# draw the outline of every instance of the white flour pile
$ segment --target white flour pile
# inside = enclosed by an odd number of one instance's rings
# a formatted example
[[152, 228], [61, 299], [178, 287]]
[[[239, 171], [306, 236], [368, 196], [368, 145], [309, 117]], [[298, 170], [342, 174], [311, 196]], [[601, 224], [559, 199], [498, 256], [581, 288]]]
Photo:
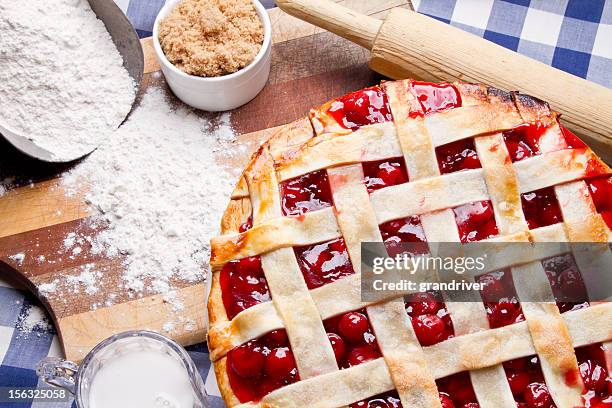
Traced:
[[85, 0], [2, 0], [0, 4], [0, 93], [0, 119], [4, 125], [9, 127], [51, 152], [59, 159], [67, 160], [76, 158], [92, 150], [110, 135], [121, 123], [129, 111], [135, 95], [135, 89], [133, 81], [123, 66], [122, 59], [103, 24], [95, 15]]
[[25, 260], [25, 253], [19, 253], [9, 256], [9, 259], [16, 263], [16, 264], [20, 266], [22, 265], [24, 260]]
[[[92, 250], [103, 252], [110, 256], [127, 254], [124, 281], [127, 288], [137, 292], [148, 290], [165, 295], [168, 301], [173, 302], [173, 289], [171, 280], [199, 281], [205, 278], [208, 258], [210, 254], [209, 239], [216, 234], [220, 218], [227, 204], [236, 176], [215, 163], [215, 152], [226, 151], [225, 146], [234, 139], [228, 115], [224, 115], [218, 123], [214, 124], [199, 118], [192, 112], [184, 108], [174, 109], [169, 106], [162, 91], [154, 88], [144, 95], [141, 105], [111, 138], [81, 164], [64, 177], [63, 183], [69, 194], [81, 190], [84, 183], [90, 189], [85, 199], [102, 213], [93, 223], [108, 222], [110, 227], [94, 237], [85, 237], [69, 233], [64, 240], [65, 252], [74, 256], [76, 248], [92, 244]], [[95, 292], [95, 270], [87, 270], [81, 277], [82, 290], [89, 294]]]

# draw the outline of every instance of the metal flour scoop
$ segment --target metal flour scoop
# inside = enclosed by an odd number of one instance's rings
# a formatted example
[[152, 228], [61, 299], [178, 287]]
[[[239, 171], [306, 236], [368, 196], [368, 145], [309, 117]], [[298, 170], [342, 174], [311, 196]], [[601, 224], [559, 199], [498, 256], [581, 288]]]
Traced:
[[[127, 18], [113, 0], [88, 0], [93, 11], [104, 24], [120, 54], [122, 55], [124, 66], [132, 78], [139, 89], [141, 80], [143, 76], [144, 64], [143, 51], [137, 34]], [[38, 146], [23, 136], [7, 128], [0, 123], [0, 137], [3, 137], [17, 149], [26, 155], [47, 162], [67, 162], [76, 160], [89, 154], [91, 151], [78, 157], [71, 158], [68, 160], [59, 160], [50, 152]]]

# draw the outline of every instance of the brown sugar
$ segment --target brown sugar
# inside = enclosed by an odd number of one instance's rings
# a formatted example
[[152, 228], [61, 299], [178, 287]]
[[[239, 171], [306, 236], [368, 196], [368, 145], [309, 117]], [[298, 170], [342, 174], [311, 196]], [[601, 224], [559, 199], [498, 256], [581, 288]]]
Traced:
[[168, 60], [179, 69], [188, 74], [206, 77], [222, 76], [235, 72], [251, 63], [259, 52], [263, 42], [263, 27], [251, 0], [182, 0], [167, 17], [160, 22], [159, 31], [159, 42]]

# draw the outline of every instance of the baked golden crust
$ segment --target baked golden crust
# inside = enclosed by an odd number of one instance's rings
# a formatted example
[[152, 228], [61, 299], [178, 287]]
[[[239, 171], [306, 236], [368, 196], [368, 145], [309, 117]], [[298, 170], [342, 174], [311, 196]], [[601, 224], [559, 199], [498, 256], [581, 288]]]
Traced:
[[219, 360], [215, 361], [213, 364], [217, 380], [217, 384], [226, 405], [230, 407], [240, 404], [240, 402], [234, 393], [229, 382], [229, 378], [226, 369], [227, 357], [224, 357]]
[[[225, 372], [226, 353], [238, 345], [276, 329], [286, 328], [285, 319], [270, 302], [247, 309], [229, 321], [222, 302], [218, 271], [226, 262], [254, 255], [276, 253], [286, 248], [344, 237], [353, 264], [359, 264], [358, 240], [380, 240], [377, 224], [407, 215], [421, 215], [424, 229], [430, 241], [458, 241], [456, 227], [448, 228], [449, 208], [473, 201], [492, 200], [500, 236], [490, 241], [586, 241], [607, 242], [611, 232], [597, 213], [581, 179], [595, 169], [601, 174], [611, 174], [612, 170], [588, 148], [559, 150], [560, 130], [555, 112], [544, 102], [528, 96], [474, 84], [454, 84], [462, 97], [462, 107], [425, 117], [413, 117], [409, 113], [419, 108], [410, 80], [383, 83], [394, 117], [393, 122], [365, 126], [353, 132], [337, 125], [327, 112], [332, 101], [312, 110], [310, 116], [283, 127], [260, 147], [244, 172], [222, 219], [222, 235], [211, 240], [212, 287], [208, 303], [210, 326], [208, 341], [220, 389], [227, 406], [239, 404]], [[491, 396], [487, 403], [501, 405], [508, 402], [508, 389], [498, 389], [499, 364], [504, 361], [538, 352], [544, 360], [545, 374], [558, 377], [562, 372], [578, 368], [572, 347], [586, 343], [579, 333], [577, 315], [605, 327], [602, 331], [588, 333], [588, 342], [612, 340], [612, 328], [607, 320], [611, 306], [601, 305], [561, 316], [555, 305], [527, 307], [525, 322], [505, 328], [472, 333], [487, 318], [478, 310], [450, 310], [456, 330], [467, 334], [430, 347], [420, 347], [414, 338], [401, 346], [383, 336], [379, 338], [389, 377], [380, 378], [377, 387], [385, 387], [391, 382], [405, 402], [426, 407], [439, 405], [434, 379], [461, 371], [487, 369], [487, 375], [474, 375], [475, 387], [492, 387], [501, 397]], [[279, 204], [277, 183], [321, 169], [327, 169], [334, 194], [335, 207], [306, 214], [298, 219], [276, 216]], [[358, 295], [359, 279], [358, 274], [310, 291], [304, 316], [322, 319], [363, 306]], [[576, 209], [561, 205], [566, 223], [529, 231], [521, 208], [520, 194], [554, 185], [569, 202], [579, 202]], [[356, 183], [363, 175], [357, 163], [404, 155], [411, 182], [375, 191], [368, 196]], [[299, 394], [303, 404], [324, 401], [325, 390], [309, 399], [306, 387], [328, 377], [328, 381], [343, 381], [336, 373], [359, 378], [364, 367], [336, 371], [326, 363], [321, 363], [320, 374], [304, 376], [297, 357], [302, 381], [272, 392], [261, 401], [249, 405], [281, 407]], [[542, 147], [543, 155], [534, 160], [511, 163], [500, 132], [534, 121], [548, 126]], [[484, 168], [441, 176], [432, 152], [435, 147], [476, 135], [475, 145]], [[397, 331], [413, 332], [390, 308], [371, 321], [374, 327], [384, 321]], [[561, 406], [575, 403], [581, 391], [579, 387], [555, 384]], [[327, 390], [329, 401], [353, 402], [339, 391]], [[460, 360], [438, 364], [453, 348], [458, 346]], [[240, 226], [252, 213], [257, 221], [249, 231], [238, 233]], [[408, 366], [431, 374], [416, 379]], [[546, 278], [541, 267], [530, 273]], [[368, 311], [374, 315], [376, 306], [369, 306]], [[347, 387], [345, 392], [364, 392]], [[302, 287], [295, 292], [304, 295]]]
[[[219, 274], [214, 272], [220, 270], [221, 264], [216, 265], [211, 261], [212, 277], [212, 283], [207, 305], [208, 309], [210, 330], [207, 335], [209, 347], [219, 389], [227, 406], [234, 406], [240, 403], [231, 388], [226, 370], [226, 353], [237, 345], [230, 341], [233, 328], [229, 320], [222, 300], [219, 279]], [[265, 148], [273, 156], [282, 158], [287, 149], [304, 141], [314, 136], [307, 117], [284, 126], [268, 139], [255, 153], [244, 173], [250, 169]], [[238, 232], [241, 225], [248, 220], [252, 211], [252, 206], [244, 174], [239, 180], [221, 220], [221, 236]], [[211, 256], [215, 259], [223, 249], [216, 247]]]

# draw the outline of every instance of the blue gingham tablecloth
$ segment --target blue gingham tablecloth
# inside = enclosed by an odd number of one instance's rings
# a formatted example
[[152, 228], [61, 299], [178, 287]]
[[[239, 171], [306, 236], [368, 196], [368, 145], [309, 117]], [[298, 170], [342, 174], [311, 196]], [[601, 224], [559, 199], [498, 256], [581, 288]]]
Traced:
[[[515, 51], [529, 56], [576, 75], [612, 88], [612, 0], [411, 0], [417, 11], [468, 31]], [[35, 326], [31, 331], [23, 330], [24, 323], [40, 304], [32, 295], [5, 282], [0, 281], [0, 387], [28, 387], [41, 386], [34, 371], [37, 362], [44, 357], [61, 355], [61, 349], [53, 328]], [[132, 22], [142, 38], [150, 35], [155, 17], [163, 5], [165, 0], [115, 0]], [[209, 393], [218, 395], [205, 344], [189, 347], [189, 351], [205, 380]], [[44, 403], [7, 404], [8, 408], [68, 408], [73, 403]], [[273, 0], [262, 0], [266, 7], [274, 7]], [[220, 398], [212, 398], [213, 405], [222, 406]]]
[[612, 88], [612, 0], [412, 0], [414, 7], [420, 12], [470, 32], [508, 48], [575, 75]]
[[[512, 50], [526, 55], [565, 71], [612, 88], [612, 0], [412, 0], [413, 5], [417, 11], [485, 38]], [[150, 37], [154, 19], [166, 0], [115, 0], [132, 22], [141, 37]], [[267, 8], [274, 7], [274, 0], [261, 0]]]

